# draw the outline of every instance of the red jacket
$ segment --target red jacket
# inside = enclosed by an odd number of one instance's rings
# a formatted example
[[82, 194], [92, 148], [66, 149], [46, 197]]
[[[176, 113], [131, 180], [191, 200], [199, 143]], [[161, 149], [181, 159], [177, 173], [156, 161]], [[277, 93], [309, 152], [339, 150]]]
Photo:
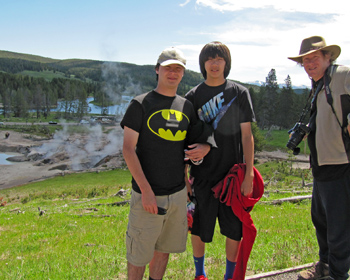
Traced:
[[230, 170], [224, 179], [217, 184], [216, 186], [212, 188], [215, 197], [220, 199], [221, 202], [231, 207], [234, 213], [242, 222], [242, 240], [240, 245], [238, 257], [233, 279], [236, 280], [244, 279], [248, 260], [254, 243], [257, 231], [253, 223], [253, 221], [249, 213], [262, 196], [264, 191], [264, 183], [261, 175], [258, 170], [254, 167], [253, 193], [251, 197], [246, 197], [241, 194], [240, 188], [244, 179], [246, 167], [245, 164], [235, 164]]

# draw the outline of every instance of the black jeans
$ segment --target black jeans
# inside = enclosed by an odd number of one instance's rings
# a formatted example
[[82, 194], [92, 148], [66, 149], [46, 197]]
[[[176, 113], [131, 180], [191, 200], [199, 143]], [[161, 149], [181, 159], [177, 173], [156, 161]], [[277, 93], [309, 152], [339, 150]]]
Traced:
[[327, 182], [322, 182], [314, 180], [311, 211], [313, 223], [316, 229], [316, 234], [319, 246], [319, 256], [321, 261], [329, 264], [330, 274], [334, 279], [348, 279], [348, 274], [350, 267], [350, 174], [336, 180]]

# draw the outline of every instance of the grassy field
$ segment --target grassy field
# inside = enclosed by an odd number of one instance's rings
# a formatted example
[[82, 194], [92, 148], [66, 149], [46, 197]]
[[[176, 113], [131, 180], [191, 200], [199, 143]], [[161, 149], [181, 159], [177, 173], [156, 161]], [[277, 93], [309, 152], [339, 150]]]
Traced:
[[[270, 131], [266, 130], [262, 130], [261, 133], [264, 137], [266, 142], [265, 143], [264, 149], [267, 150], [274, 150], [279, 149], [283, 151], [287, 151], [286, 145], [289, 139], [289, 137], [288, 130], [276, 130]], [[307, 143], [307, 141], [302, 141], [299, 145], [301, 154], [309, 154], [310, 152]]]
[[[126, 266], [125, 233], [127, 225], [128, 205], [116, 205], [130, 198], [130, 172], [120, 169], [97, 173], [80, 173], [57, 177], [43, 181], [0, 191], [0, 268], [0, 279], [126, 279]], [[297, 195], [310, 194], [312, 188], [302, 186], [302, 175], [306, 183], [311, 181], [310, 171], [291, 170], [288, 163], [275, 161], [255, 165], [268, 183], [264, 196], [251, 212], [258, 234], [248, 263], [247, 274], [255, 274], [312, 262], [317, 257], [317, 247], [310, 215], [310, 201], [306, 200], [296, 204], [286, 203], [279, 205], [270, 204], [271, 200]], [[213, 242], [207, 245], [206, 262], [207, 275], [211, 279], [222, 279], [225, 267], [224, 240], [217, 230]], [[165, 279], [192, 279], [194, 272], [191, 246], [189, 239], [186, 253], [171, 255]], [[128, 191], [124, 198], [115, 195], [122, 189]]]

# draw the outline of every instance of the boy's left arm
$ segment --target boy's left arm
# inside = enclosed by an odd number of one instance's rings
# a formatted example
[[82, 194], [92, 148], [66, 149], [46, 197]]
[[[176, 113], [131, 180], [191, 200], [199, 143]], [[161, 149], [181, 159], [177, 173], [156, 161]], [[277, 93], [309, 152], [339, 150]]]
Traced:
[[244, 179], [241, 186], [241, 192], [243, 195], [248, 197], [252, 195], [253, 189], [254, 169], [253, 171], [254, 161], [254, 140], [251, 128], [251, 123], [249, 122], [245, 122], [247, 123], [242, 123], [240, 124], [241, 128], [241, 132], [243, 152], [244, 157], [246, 165], [246, 171]]

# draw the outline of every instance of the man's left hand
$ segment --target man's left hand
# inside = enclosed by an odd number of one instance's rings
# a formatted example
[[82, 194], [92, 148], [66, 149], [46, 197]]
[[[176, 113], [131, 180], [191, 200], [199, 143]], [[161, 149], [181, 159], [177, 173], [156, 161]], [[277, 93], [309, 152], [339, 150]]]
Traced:
[[197, 143], [195, 144], [190, 145], [187, 147], [191, 149], [189, 150], [185, 150], [185, 154], [187, 160], [188, 159], [195, 161], [198, 161], [202, 159], [209, 153], [210, 149], [210, 145], [206, 144]]

